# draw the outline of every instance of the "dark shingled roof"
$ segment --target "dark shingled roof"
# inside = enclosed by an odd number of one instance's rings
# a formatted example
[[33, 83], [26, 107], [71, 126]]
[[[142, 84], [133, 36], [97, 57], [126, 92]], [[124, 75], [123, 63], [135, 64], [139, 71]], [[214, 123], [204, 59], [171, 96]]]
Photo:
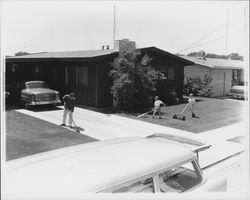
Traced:
[[[89, 59], [105, 57], [113, 57], [118, 56], [118, 52], [117, 50], [109, 49], [110, 50], [104, 49], [106, 50], [93, 50], [73, 51], [53, 52], [48, 52], [34, 53], [27, 55], [16, 56], [12, 56], [6, 57], [6, 62], [16, 62], [37, 61], [60, 60], [77, 59], [81, 59], [81, 60], [85, 59]], [[147, 47], [143, 48], [139, 48], [137, 49], [143, 51], [148, 52], [146, 51], [156, 52], [163, 55], [170, 57], [186, 64], [194, 64], [193, 62], [189, 60], [176, 55], [163, 50], [155, 47]]]
[[115, 51], [111, 50], [84, 50], [82, 51], [72, 51], [54, 52], [48, 52], [36, 53], [27, 55], [15, 56], [7, 57], [10, 58], [14, 59], [25, 58], [89, 58], [96, 57], [113, 54], [116, 53]]

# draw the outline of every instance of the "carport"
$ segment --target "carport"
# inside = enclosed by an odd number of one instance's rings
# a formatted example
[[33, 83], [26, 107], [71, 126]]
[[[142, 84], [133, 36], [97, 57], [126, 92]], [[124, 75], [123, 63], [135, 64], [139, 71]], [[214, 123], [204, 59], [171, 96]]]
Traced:
[[104, 50], [99, 50], [97, 51], [62, 52], [57, 52], [33, 54], [23, 56], [7, 57], [6, 60], [6, 90], [10, 92], [10, 100], [17, 101], [24, 83], [27, 81], [36, 80], [43, 80], [48, 84], [50, 88], [60, 91], [61, 96], [71, 91], [75, 92], [77, 97], [77, 104], [90, 106], [93, 107], [108, 107], [112, 106], [112, 96], [109, 90], [112, 84], [112, 80], [107, 76], [110, 69], [110, 64], [117, 53], [112, 51]]

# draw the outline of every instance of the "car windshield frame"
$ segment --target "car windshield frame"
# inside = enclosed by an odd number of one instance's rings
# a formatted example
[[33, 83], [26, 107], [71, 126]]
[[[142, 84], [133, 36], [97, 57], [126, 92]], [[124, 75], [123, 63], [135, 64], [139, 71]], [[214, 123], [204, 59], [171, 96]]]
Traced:
[[[181, 162], [179, 162], [173, 165], [169, 165], [161, 169], [155, 170], [155, 171], [143, 176], [139, 177], [135, 177], [135, 179], [121, 183], [115, 186], [99, 191], [98, 193], [117, 193], [114, 191], [118, 191], [118, 190], [133, 184], [134, 183], [142, 181], [152, 177], [153, 179], [153, 186], [154, 190], [153, 193], [162, 193], [160, 190], [160, 186], [159, 177], [161, 173], [168, 171], [174, 168], [180, 168], [185, 165], [190, 164], [190, 165], [197, 176], [198, 180], [197, 183], [180, 192], [184, 192], [188, 190], [191, 190], [204, 183], [205, 178], [202, 171], [196, 158], [190, 158], [192, 159], [187, 159]], [[188, 169], [189, 168], [186, 168], [186, 172]], [[178, 193], [178, 191], [175, 192]]]
[[[189, 160], [185, 162], [180, 163], [177, 165], [170, 167], [166, 168], [165, 170], [161, 170], [158, 174], [157, 176], [159, 185], [159, 191], [157, 192], [163, 193], [163, 191], [161, 191], [160, 180], [160, 175], [164, 173], [165, 172], [172, 171], [170, 170], [175, 169], [171, 172], [176, 172], [178, 167], [178, 173], [180, 173], [184, 172], [184, 173], [193, 171], [197, 177], [197, 181], [196, 184], [190, 186], [185, 188], [184, 187], [180, 188], [182, 187], [178, 188], [182, 191], [178, 191], [178, 189], [171, 188], [171, 186], [168, 186], [168, 190], [170, 189], [170, 191], [165, 191], [168, 193], [171, 192], [180, 193], [184, 192], [188, 190], [191, 190], [203, 183], [204, 177], [201, 169], [196, 159], [192, 159], [194, 160]], [[176, 180], [174, 185], [177, 186], [181, 186]], [[189, 166], [187, 167], [183, 167], [186, 166], [189, 164]], [[171, 174], [170, 175], [171, 177]]]
[[26, 83], [25, 86], [26, 89], [43, 88], [48, 88], [48, 85], [44, 82], [28, 82], [30, 83]]
[[[156, 184], [157, 184], [155, 179], [156, 175], [156, 172], [155, 172], [144, 175], [145, 176], [136, 177], [133, 179], [126, 181], [120, 183], [111, 187], [109, 187], [105, 189], [99, 191], [96, 193], [131, 193], [129, 192], [117, 192], [117, 190], [119, 190], [123, 188], [127, 188], [131, 186], [133, 187], [133, 184], [141, 182], [141, 183], [145, 183], [144, 181], [148, 182], [147, 181], [152, 178], [152, 192], [150, 193], [156, 193]], [[134, 193], [136, 192], [131, 192]], [[149, 190], [149, 187], [148, 188]]]

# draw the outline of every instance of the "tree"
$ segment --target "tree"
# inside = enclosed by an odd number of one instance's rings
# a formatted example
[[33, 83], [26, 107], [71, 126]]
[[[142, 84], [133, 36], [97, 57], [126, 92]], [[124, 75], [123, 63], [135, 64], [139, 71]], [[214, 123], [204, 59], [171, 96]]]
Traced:
[[229, 58], [233, 60], [243, 60], [243, 57], [241, 56], [237, 53], [232, 53], [228, 55], [228, 59]]
[[194, 57], [198, 55], [198, 52], [192, 52], [186, 55], [189, 56], [193, 56]]
[[[239, 60], [243, 60], [243, 57], [241, 56], [237, 53], [232, 53], [228, 55], [220, 55], [212, 53], [207, 53], [205, 56], [205, 58], [213, 58], [226, 59]], [[186, 55], [188, 56], [198, 56], [199, 52], [192, 52], [188, 54]]]
[[146, 108], [150, 106], [152, 102], [151, 101], [151, 95], [155, 88], [156, 71], [151, 68], [150, 64], [151, 58], [146, 55], [142, 56], [141, 52], [136, 50], [127, 50], [119, 53], [119, 57], [115, 59], [112, 65], [113, 69], [111, 70], [110, 75], [113, 80], [113, 85], [111, 89], [111, 93], [113, 94], [115, 106], [124, 111], [138, 111]]
[[208, 55], [207, 53], [205, 57], [208, 58], [216, 58], [223, 59], [227, 59], [227, 56], [225, 55], [219, 55], [212, 53], [208, 53]]
[[15, 56], [28, 55], [30, 54], [27, 52], [20, 51], [16, 53], [15, 52]]

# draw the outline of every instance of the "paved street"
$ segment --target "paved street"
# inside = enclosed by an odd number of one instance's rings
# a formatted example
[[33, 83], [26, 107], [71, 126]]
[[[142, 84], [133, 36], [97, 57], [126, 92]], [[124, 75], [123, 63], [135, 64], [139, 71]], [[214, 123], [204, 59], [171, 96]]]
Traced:
[[[74, 114], [74, 119], [77, 125], [85, 130], [80, 133], [86, 135], [99, 140], [103, 140], [121, 137], [138, 136], [144, 137], [158, 132], [161, 133], [168, 133], [202, 139], [203, 140], [213, 141], [217, 141], [224, 140], [236, 137], [247, 133], [247, 124], [244, 122], [239, 123], [228, 126], [210, 131], [205, 132], [198, 134], [194, 134], [190, 132], [168, 127], [145, 122], [124, 117], [119, 116], [112, 114], [105, 114], [81, 108], [76, 107]], [[60, 125], [62, 120], [63, 111], [63, 107], [59, 106], [60, 109], [56, 110], [48, 111], [44, 111], [36, 112], [38, 111], [27, 110], [21, 109], [16, 111], [59, 125]]]

